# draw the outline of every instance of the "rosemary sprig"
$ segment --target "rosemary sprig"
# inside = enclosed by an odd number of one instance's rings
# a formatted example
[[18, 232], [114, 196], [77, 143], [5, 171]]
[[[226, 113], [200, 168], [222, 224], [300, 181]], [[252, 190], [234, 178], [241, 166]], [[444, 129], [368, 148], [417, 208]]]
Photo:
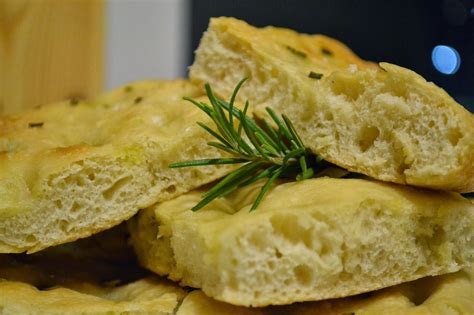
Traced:
[[201, 122], [197, 124], [216, 139], [207, 144], [230, 154], [233, 157], [227, 158], [206, 159], [174, 163], [168, 166], [172, 168], [228, 164], [244, 164], [229, 174], [203, 195], [203, 199], [191, 209], [197, 211], [216, 198], [224, 196], [241, 187], [245, 186], [267, 177], [267, 181], [262, 187], [252, 206], [251, 211], [256, 209], [277, 178], [291, 178], [297, 180], [303, 180], [313, 177], [322, 159], [311, 153], [305, 146], [288, 117], [282, 114], [281, 119], [269, 108], [265, 108], [277, 127], [276, 131], [265, 119], [259, 124], [246, 114], [249, 106], [248, 100], [242, 110], [235, 107], [234, 103], [239, 90], [246, 80], [245, 78], [238, 83], [228, 103], [214, 94], [209, 84], [204, 86], [211, 105], [187, 97], [183, 98], [192, 103], [209, 116], [216, 126], [216, 131]]

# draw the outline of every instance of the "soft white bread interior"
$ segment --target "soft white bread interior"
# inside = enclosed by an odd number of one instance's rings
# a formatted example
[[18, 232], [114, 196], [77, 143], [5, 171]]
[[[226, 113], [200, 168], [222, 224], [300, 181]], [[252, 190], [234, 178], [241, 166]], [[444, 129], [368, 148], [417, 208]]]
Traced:
[[198, 82], [209, 82], [216, 91], [224, 96], [230, 95], [237, 83], [244, 77], [251, 78], [241, 90], [240, 97], [259, 107], [255, 113], [260, 116], [265, 115], [264, 107], [270, 107], [290, 118], [307, 146], [327, 160], [352, 171], [362, 173], [380, 180], [446, 190], [465, 192], [474, 191], [474, 116], [453, 100], [444, 90], [425, 80], [413, 71], [382, 62], [379, 69], [361, 60], [340, 42], [320, 35], [305, 35], [288, 30], [270, 27], [258, 29], [234, 18], [213, 18], [197, 49], [195, 61], [190, 70], [190, 78]]
[[207, 122], [208, 117], [191, 104], [182, 100], [183, 96], [198, 97], [203, 94], [202, 90], [186, 80], [171, 81], [146, 81], [136, 82], [87, 101], [73, 100], [43, 107], [14, 116], [0, 117], [0, 253], [34, 252], [50, 246], [75, 240], [109, 228], [131, 217], [141, 208], [149, 206], [156, 202], [166, 200], [223, 176], [228, 172], [229, 167], [208, 167], [177, 169], [168, 168], [169, 163], [196, 159], [221, 156], [220, 152], [206, 144], [209, 138], [206, 132], [196, 125], [196, 121]]
[[196, 213], [190, 210], [201, 198], [201, 191], [195, 191], [156, 205], [140, 212], [129, 224], [132, 244], [142, 265], [152, 271], [188, 286], [200, 288], [210, 297], [236, 305], [261, 306], [336, 298], [374, 290], [427, 276], [455, 272], [473, 261], [474, 205], [456, 193], [430, 191], [386, 183], [356, 179], [319, 178], [277, 185], [266, 197], [255, 212], [248, 212], [258, 190], [255, 186], [248, 187], [224, 198], [218, 199]]
[[292, 315], [339, 315], [343, 314], [372, 315], [426, 315], [430, 314], [443, 315], [451, 315], [455, 314], [464, 315], [474, 314], [474, 306], [472, 302], [474, 297], [474, 285], [472, 277], [465, 270], [457, 273], [441, 276], [424, 278], [404, 284], [352, 297], [318, 302], [297, 303], [289, 306], [276, 306], [264, 308], [247, 308], [220, 302], [208, 297], [200, 290], [193, 291], [186, 296], [178, 310], [177, 315], [219, 315], [223, 314], [248, 315], [275, 315], [279, 314]]

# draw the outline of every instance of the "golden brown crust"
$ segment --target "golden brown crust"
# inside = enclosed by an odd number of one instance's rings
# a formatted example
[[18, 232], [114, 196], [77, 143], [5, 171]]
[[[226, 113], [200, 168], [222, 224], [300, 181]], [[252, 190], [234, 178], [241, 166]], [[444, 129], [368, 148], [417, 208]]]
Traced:
[[[311, 70], [327, 75], [336, 70], [346, 69], [351, 65], [356, 65], [362, 69], [378, 69], [377, 65], [371, 62], [362, 60], [348, 47], [343, 43], [337, 40], [324, 35], [318, 35], [300, 34], [292, 30], [270, 26], [259, 29], [257, 29], [243, 21], [232, 18], [221, 17], [219, 18], [211, 18], [210, 23], [211, 27], [218, 29], [226, 34], [230, 39], [235, 41], [234, 45], [240, 49], [248, 51], [248, 53], [255, 54], [273, 61], [288, 63], [287, 66], [291, 67], [291, 71], [303, 73], [306, 78]], [[193, 77], [191, 68], [191, 79]]]
[[412, 282], [381, 290], [357, 296], [318, 302], [300, 303], [288, 306], [282, 306], [263, 308], [249, 308], [239, 307], [213, 300], [200, 291], [193, 291], [186, 296], [176, 315], [214, 315], [222, 314], [263, 315], [282, 314], [291, 315], [337, 315], [346, 314], [369, 315], [378, 315], [382, 314], [393, 315], [448, 315], [453, 314], [468, 315], [474, 313], [474, 307], [472, 303], [474, 285], [471, 277], [466, 272], [425, 278]]
[[[250, 78], [243, 87], [239, 95], [256, 107], [254, 112], [257, 116], [266, 117], [265, 107], [270, 107], [279, 113], [285, 113], [293, 122], [306, 145], [314, 152], [333, 163], [380, 180], [413, 185], [435, 189], [468, 192], [474, 190], [474, 117], [444, 91], [412, 71], [391, 64], [383, 63], [378, 67], [357, 57], [343, 44], [320, 35], [299, 34], [290, 30], [270, 27], [256, 28], [234, 18], [213, 18], [202, 39], [190, 72], [190, 77], [197, 82], [209, 82], [216, 92], [225, 96], [230, 95], [237, 82], [244, 77]], [[311, 71], [320, 74], [311, 78]], [[323, 49], [329, 50], [332, 54], [322, 53]]]
[[146, 314], [171, 315], [185, 294], [183, 290], [173, 284], [154, 278], [147, 278], [120, 287], [100, 287], [92, 285], [78, 283], [75, 289], [58, 287], [47, 290], [40, 290], [26, 283], [2, 280], [0, 278], [0, 309], [3, 314], [117, 314]]
[[185, 295], [185, 291], [171, 282], [150, 275], [137, 266], [134, 255], [127, 243], [128, 234], [124, 224], [86, 239], [48, 249], [31, 255], [21, 254], [0, 254], [0, 313], [5, 315], [30, 314], [172, 314]]
[[218, 150], [207, 146], [208, 135], [194, 122], [207, 119], [203, 113], [191, 104], [182, 100], [183, 96], [198, 97], [203, 94], [202, 89], [186, 80], [170, 81], [145, 81], [135, 82], [87, 101], [67, 101], [42, 107], [13, 116], [0, 117], [0, 199], [0, 253], [34, 252], [50, 246], [83, 238], [116, 225], [134, 215], [138, 210], [161, 200], [165, 200], [225, 175], [230, 168], [224, 167], [207, 167], [195, 169], [168, 169], [168, 163], [220, 155]]

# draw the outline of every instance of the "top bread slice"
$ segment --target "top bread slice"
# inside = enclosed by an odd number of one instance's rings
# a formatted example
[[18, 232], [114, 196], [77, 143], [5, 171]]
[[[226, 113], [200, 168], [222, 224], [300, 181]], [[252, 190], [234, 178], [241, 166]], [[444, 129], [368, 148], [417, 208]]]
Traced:
[[239, 80], [245, 77], [251, 78], [241, 90], [240, 97], [259, 107], [254, 113], [264, 115], [263, 108], [268, 106], [290, 118], [307, 146], [325, 159], [351, 171], [362, 173], [380, 180], [444, 190], [467, 192], [474, 191], [474, 116], [453, 100], [444, 90], [425, 80], [413, 71], [387, 63], [381, 63], [379, 68], [358, 58], [346, 47], [338, 41], [319, 35], [305, 35], [288, 30], [270, 27], [258, 29], [234, 18], [213, 18], [197, 49], [195, 61], [190, 70], [190, 78], [198, 82], [209, 82], [216, 91], [225, 96], [230, 94]]
[[132, 244], [143, 266], [182, 284], [202, 289], [206, 295], [231, 304], [247, 306], [263, 306], [344, 297], [383, 288], [427, 276], [454, 272], [472, 263], [474, 252], [474, 204], [456, 193], [426, 190], [405, 186], [359, 179], [337, 179], [324, 177], [277, 185], [264, 199], [257, 210], [248, 212], [259, 188], [251, 185], [223, 198], [217, 199], [196, 213], [190, 210], [201, 198], [201, 191], [191, 192], [141, 211], [129, 224]]
[[206, 115], [189, 103], [182, 100], [183, 96], [198, 97], [204, 94], [202, 90], [186, 80], [171, 81], [144, 81], [131, 84], [87, 101], [73, 100], [46, 106], [17, 115], [0, 118], [0, 253], [34, 252], [50, 246], [83, 238], [116, 225], [134, 215], [139, 209], [173, 197], [225, 175], [230, 168], [224, 167], [208, 167], [177, 169], [169, 169], [168, 165], [173, 162], [220, 156], [220, 152], [206, 144], [210, 137], [194, 122], [199, 121], [208, 122]]

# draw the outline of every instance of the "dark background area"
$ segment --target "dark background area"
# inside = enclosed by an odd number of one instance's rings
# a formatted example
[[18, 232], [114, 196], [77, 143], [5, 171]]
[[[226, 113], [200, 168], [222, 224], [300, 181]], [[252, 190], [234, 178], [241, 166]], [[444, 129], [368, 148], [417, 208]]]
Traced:
[[[367, 0], [246, 0], [191, 0], [191, 31], [192, 49], [189, 53], [188, 64], [192, 63], [194, 51], [197, 47], [201, 36], [206, 29], [210, 17], [221, 16], [232, 16], [244, 20], [253, 25], [261, 27], [268, 25], [290, 28], [301, 32], [313, 34], [324, 34], [335, 38], [345, 43], [357, 54], [364, 59], [375, 61], [386, 61], [412, 69], [431, 81], [442, 87], [469, 110], [474, 113], [474, 0], [391, 0], [385, 1]], [[455, 74], [447, 75], [438, 72], [433, 65], [431, 58], [432, 49], [437, 45], [447, 45], [457, 49], [461, 58], [461, 66]]]

